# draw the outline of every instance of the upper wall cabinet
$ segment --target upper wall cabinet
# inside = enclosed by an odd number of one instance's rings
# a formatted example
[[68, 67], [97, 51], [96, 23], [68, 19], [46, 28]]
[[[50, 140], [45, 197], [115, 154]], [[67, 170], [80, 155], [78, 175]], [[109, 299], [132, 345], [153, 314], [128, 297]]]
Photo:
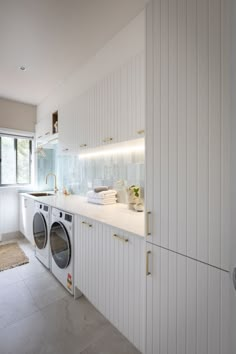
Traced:
[[144, 53], [140, 53], [115, 71], [109, 74], [84, 93], [59, 109], [60, 120], [59, 125], [60, 136], [59, 141], [62, 145], [68, 145], [68, 152], [72, 144], [74, 151], [79, 152], [87, 148], [92, 148], [106, 144], [129, 140], [144, 136], [145, 115], [144, 100], [145, 85], [144, 68]]
[[52, 133], [52, 128], [50, 119], [47, 118], [40, 121], [36, 124], [36, 139], [39, 141], [41, 141], [48, 138]]
[[229, 270], [230, 198], [230, 124], [229, 99], [230, 95], [229, 70], [230, 37], [229, 33], [230, 17], [230, 0], [195, 0], [181, 1], [153, 0], [148, 3], [147, 24], [147, 112], [146, 137], [146, 169], [147, 173], [146, 196], [146, 210], [152, 213], [147, 215], [147, 241], [224, 269]]
[[58, 123], [59, 125], [58, 127], [60, 132], [59, 139], [59, 144], [60, 152], [66, 154], [76, 153], [77, 145], [76, 133], [77, 131], [76, 110], [76, 106], [77, 106], [76, 102], [70, 102], [70, 104], [65, 105], [61, 107], [60, 107], [59, 111], [60, 119]]
[[89, 93], [89, 116], [93, 126], [91, 128], [91, 143], [96, 146], [112, 142], [117, 142], [135, 139], [144, 134], [144, 118], [145, 114], [144, 109], [144, 94], [145, 90], [144, 71], [144, 60], [143, 53], [138, 55], [114, 72], [108, 75], [91, 89]]
[[52, 117], [48, 117], [38, 122], [35, 127], [36, 133], [36, 139], [38, 143], [54, 141], [52, 140], [56, 139], [58, 131], [58, 113], [57, 111], [52, 114]]

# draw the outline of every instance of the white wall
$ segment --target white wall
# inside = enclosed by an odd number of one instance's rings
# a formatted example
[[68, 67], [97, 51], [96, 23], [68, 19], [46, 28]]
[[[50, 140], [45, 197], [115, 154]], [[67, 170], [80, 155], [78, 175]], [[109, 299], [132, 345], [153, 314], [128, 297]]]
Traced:
[[0, 188], [0, 242], [1, 240], [1, 235], [9, 233], [13, 233], [19, 230], [18, 219], [18, 193], [16, 189], [5, 189], [1, 190]]
[[[34, 132], [35, 125], [36, 119], [36, 106], [26, 104], [10, 100], [4, 98], [0, 98], [0, 128], [24, 131], [27, 132]], [[1, 235], [15, 232], [19, 230], [18, 219], [18, 188], [12, 187], [7, 188], [5, 187], [0, 187], [0, 241], [1, 239]]]
[[36, 118], [36, 106], [27, 104], [3, 98], [0, 98], [0, 128], [6, 128], [24, 131], [34, 132], [35, 128]]
[[60, 106], [83, 93], [97, 81], [129, 60], [130, 58], [143, 51], [145, 46], [145, 13], [143, 10], [136, 18], [115, 36], [93, 57], [81, 68], [75, 72], [68, 78], [47, 98], [37, 107], [37, 122], [45, 118], [53, 112]]

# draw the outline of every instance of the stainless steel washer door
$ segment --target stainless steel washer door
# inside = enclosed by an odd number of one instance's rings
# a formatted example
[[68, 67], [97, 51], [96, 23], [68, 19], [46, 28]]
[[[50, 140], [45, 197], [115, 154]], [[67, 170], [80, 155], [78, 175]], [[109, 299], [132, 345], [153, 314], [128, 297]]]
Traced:
[[47, 227], [46, 222], [44, 216], [40, 212], [36, 212], [33, 219], [33, 232], [35, 243], [38, 249], [42, 249], [46, 247], [48, 235], [47, 237]]
[[52, 256], [55, 262], [59, 268], [64, 269], [69, 265], [71, 257], [71, 246], [69, 236], [65, 227], [62, 223], [58, 222], [54, 222], [51, 227], [50, 234], [50, 243]]

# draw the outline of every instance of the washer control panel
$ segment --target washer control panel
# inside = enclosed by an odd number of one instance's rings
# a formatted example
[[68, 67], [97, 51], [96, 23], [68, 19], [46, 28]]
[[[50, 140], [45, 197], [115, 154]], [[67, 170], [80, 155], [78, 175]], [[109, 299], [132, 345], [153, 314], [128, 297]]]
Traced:
[[73, 216], [70, 214], [66, 212], [53, 208], [52, 211], [52, 215], [58, 219], [62, 220], [63, 222], [63, 220], [69, 223], [72, 223], [73, 219]]

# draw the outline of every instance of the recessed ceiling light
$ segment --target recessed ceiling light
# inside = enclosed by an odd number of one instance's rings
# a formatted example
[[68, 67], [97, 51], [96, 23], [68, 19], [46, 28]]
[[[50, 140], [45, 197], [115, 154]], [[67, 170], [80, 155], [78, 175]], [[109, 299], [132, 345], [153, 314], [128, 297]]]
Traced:
[[22, 71], [26, 71], [26, 67], [25, 66], [21, 66], [18, 68]]

